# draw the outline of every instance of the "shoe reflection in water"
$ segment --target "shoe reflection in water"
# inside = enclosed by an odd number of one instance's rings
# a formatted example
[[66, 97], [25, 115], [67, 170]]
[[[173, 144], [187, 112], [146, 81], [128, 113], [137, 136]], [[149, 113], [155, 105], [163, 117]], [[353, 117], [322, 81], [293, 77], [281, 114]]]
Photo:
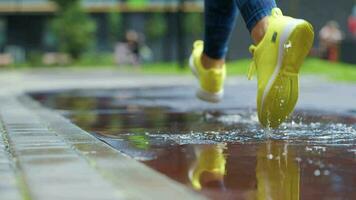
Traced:
[[193, 188], [197, 190], [201, 190], [203, 185], [208, 187], [209, 186], [216, 188], [217, 187], [224, 188], [224, 184], [223, 180], [226, 173], [225, 171], [226, 159], [224, 154], [225, 144], [217, 144], [219, 145], [199, 146], [194, 147], [195, 154], [196, 156], [196, 160], [193, 164], [189, 171], [189, 178], [192, 184]]
[[[300, 170], [298, 162], [295, 159], [294, 152], [287, 148], [289, 144], [271, 141], [259, 145], [256, 155], [257, 166], [256, 167], [256, 174], [257, 188], [243, 195], [245, 199], [272, 200], [299, 200], [300, 190]], [[224, 176], [228, 176], [225, 179], [236, 179], [239, 177], [228, 177], [230, 173], [226, 171], [228, 165], [232, 163], [231, 156], [229, 160], [225, 154], [229, 152], [225, 145], [220, 144], [219, 145], [199, 146], [195, 146], [195, 150], [196, 160], [189, 170], [189, 178], [194, 189], [199, 190], [210, 188], [219, 189], [225, 191], [232, 189], [230, 184], [225, 186], [224, 182]], [[249, 171], [253, 169], [245, 169]]]
[[292, 151], [288, 150], [288, 144], [283, 144], [276, 142], [270, 141], [264, 145], [260, 145], [257, 155], [257, 165], [256, 169], [257, 187], [257, 200], [299, 200], [300, 190], [300, 172], [299, 163], [295, 160], [295, 156]]

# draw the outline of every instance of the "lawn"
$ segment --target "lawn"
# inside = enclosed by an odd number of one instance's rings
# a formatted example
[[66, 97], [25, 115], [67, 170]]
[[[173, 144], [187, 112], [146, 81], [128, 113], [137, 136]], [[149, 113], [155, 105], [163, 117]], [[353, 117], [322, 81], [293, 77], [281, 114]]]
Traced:
[[[69, 66], [43, 66], [39, 64], [34, 65], [28, 63], [21, 65], [12, 66], [9, 68], [19, 70], [23, 69], [44, 68], [66, 68], [86, 70], [91, 69], [118, 69], [130, 73], [153, 74], [187, 75], [191, 73], [188, 65], [181, 69], [175, 62], [165, 63], [153, 63], [145, 64], [140, 67], [124, 66], [116, 66], [111, 55], [91, 56], [88, 55], [79, 61], [73, 63]], [[356, 82], [356, 65], [341, 63], [334, 63], [314, 58], [310, 58], [305, 61], [301, 70], [302, 76], [303, 74], [324, 76], [330, 80], [349, 82]], [[247, 59], [240, 60], [227, 63], [227, 71], [228, 75], [238, 75], [247, 76], [247, 72], [251, 61]]]
[[[356, 82], [356, 65], [341, 63], [334, 63], [318, 59], [312, 58], [308, 58], [304, 63], [301, 72], [302, 74], [317, 75], [325, 76], [327, 78], [331, 80], [352, 82]], [[190, 72], [188, 67], [181, 69], [176, 64], [172, 63], [159, 63], [157, 64], [147, 64], [142, 66], [141, 73], [148, 74], [189, 74]], [[227, 73], [230, 75], [246, 75], [248, 68], [250, 64], [250, 60], [245, 59], [239, 61], [229, 62], [227, 65]]]

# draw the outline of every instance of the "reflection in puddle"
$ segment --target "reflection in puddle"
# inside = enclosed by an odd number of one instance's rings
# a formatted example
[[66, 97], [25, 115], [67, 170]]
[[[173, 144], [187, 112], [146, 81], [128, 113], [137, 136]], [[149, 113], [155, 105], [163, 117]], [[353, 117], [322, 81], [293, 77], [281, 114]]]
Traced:
[[204, 146], [194, 146], [194, 154], [196, 159], [189, 170], [189, 178], [191, 182], [194, 189], [198, 190], [202, 190], [202, 184], [208, 185], [209, 182], [216, 182], [218, 186], [225, 189], [224, 184], [224, 177], [226, 174], [225, 168], [226, 162], [226, 157], [223, 152], [227, 145], [221, 144], [216, 145]]
[[293, 150], [289, 150], [287, 144], [277, 145], [272, 142], [265, 145], [266, 146], [261, 145], [258, 150], [257, 155], [257, 165], [256, 169], [257, 187], [257, 199], [276, 199], [295, 200], [299, 200], [300, 190], [300, 170], [299, 163], [295, 159], [295, 153]]
[[141, 161], [147, 165], [213, 199], [275, 199], [279, 200], [310, 199], [355, 199], [356, 174], [354, 170], [356, 166], [356, 117], [351, 115], [337, 115], [327, 112], [299, 111], [277, 131], [260, 129], [254, 109], [239, 108], [233, 103], [226, 103], [207, 107], [197, 101], [183, 89], [172, 94], [171, 88], [155, 89], [146, 89], [73, 91], [65, 93], [37, 94], [33, 96], [45, 105], [59, 111], [81, 127], [126, 155]]

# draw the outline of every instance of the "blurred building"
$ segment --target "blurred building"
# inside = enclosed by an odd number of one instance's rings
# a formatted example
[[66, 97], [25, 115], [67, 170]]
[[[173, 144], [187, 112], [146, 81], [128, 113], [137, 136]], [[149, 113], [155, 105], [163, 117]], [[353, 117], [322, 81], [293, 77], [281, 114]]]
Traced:
[[[155, 60], [160, 60], [167, 61], [176, 59], [179, 55], [179, 48], [178, 44], [183, 46], [185, 57], [189, 54], [191, 42], [194, 40], [202, 37], [202, 22], [193, 20], [198, 17], [202, 19], [203, 4], [203, 0], [85, 0], [81, 0], [85, 9], [93, 18], [97, 24], [96, 43], [95, 49], [100, 52], [112, 51], [114, 41], [110, 39], [110, 13], [116, 12], [120, 14], [122, 22], [119, 29], [123, 31], [130, 28], [144, 34], [147, 45], [150, 46], [155, 54]], [[53, 17], [57, 7], [51, 2], [47, 0], [0, 0], [0, 48], [1, 52], [9, 52], [16, 56], [16, 60], [24, 59], [29, 52], [36, 51], [51, 51], [55, 50], [55, 39], [50, 32], [49, 21]], [[285, 14], [308, 19], [314, 26], [317, 33], [328, 20], [334, 20], [338, 22], [341, 30], [347, 30], [347, 22], [348, 16], [354, 3], [354, 0], [343, 0], [336, 3], [332, 0], [287, 0], [277, 2]], [[249, 35], [241, 18], [239, 17], [236, 29], [231, 39], [231, 43], [228, 58], [236, 59], [249, 57], [248, 48], [250, 44]], [[148, 33], [148, 30], [155, 30], [149, 22], [158, 13], [160, 18], [155, 19], [157, 23], [167, 27], [164, 31], [163, 35], [159, 37], [155, 37]], [[191, 18], [178, 18], [183, 15], [195, 13], [196, 15]], [[184, 32], [176, 27], [182, 27], [186, 29]], [[184, 2], [183, 6], [179, 6]], [[193, 31], [189, 29], [196, 29]]]

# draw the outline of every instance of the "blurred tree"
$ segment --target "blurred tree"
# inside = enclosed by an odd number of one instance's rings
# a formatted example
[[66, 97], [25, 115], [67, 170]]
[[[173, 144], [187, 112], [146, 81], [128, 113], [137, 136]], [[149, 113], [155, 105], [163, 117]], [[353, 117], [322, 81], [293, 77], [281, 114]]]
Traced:
[[145, 27], [147, 35], [149, 38], [156, 39], [160, 38], [166, 33], [167, 29], [166, 19], [164, 17], [162, 13], [155, 13], [157, 14], [153, 14], [147, 22], [146, 20], [146, 24]]
[[204, 28], [203, 21], [203, 17], [201, 13], [188, 13], [183, 17], [185, 17], [184, 22], [184, 29], [185, 33], [186, 33], [193, 36], [195, 38], [201, 38], [201, 36], [203, 32], [203, 26]]
[[112, 44], [114, 45], [115, 43], [123, 38], [123, 34], [122, 25], [123, 27], [122, 17], [120, 13], [115, 11], [112, 11], [108, 13], [109, 32], [109, 39], [111, 43]]
[[58, 7], [58, 11], [57, 15], [52, 22], [52, 26], [54, 34], [57, 38], [59, 46], [60, 51], [70, 54], [73, 59], [78, 59], [84, 51], [90, 47], [93, 43], [96, 26], [92, 19], [85, 13], [81, 6], [81, 0], [51, 0], [56, 3]]
[[81, 0], [50, 0], [57, 4], [59, 10], [62, 11], [60, 10], [64, 10], [71, 6], [75, 4], [80, 3]]
[[129, 6], [134, 7], [139, 7], [137, 8], [141, 7], [144, 7], [148, 2], [148, 0], [128, 0], [126, 1]]
[[52, 20], [48, 20], [45, 25], [44, 32], [42, 38], [42, 42], [44, 45], [46, 51], [50, 51], [51, 52], [55, 51], [58, 45], [58, 42], [56, 36], [52, 27]]
[[5, 45], [7, 40], [6, 33], [7, 25], [6, 20], [5, 20], [1, 18], [0, 19], [0, 50], [3, 51]]

